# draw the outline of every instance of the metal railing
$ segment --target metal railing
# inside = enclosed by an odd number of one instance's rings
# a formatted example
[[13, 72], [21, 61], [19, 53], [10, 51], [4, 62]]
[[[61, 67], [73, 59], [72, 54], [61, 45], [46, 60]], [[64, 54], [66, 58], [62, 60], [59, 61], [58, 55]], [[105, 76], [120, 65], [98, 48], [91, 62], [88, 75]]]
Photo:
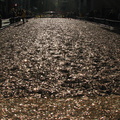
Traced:
[[90, 17], [86, 17], [85, 20], [86, 20], [98, 23], [105, 24], [111, 26], [120, 28], [120, 21], [118, 20], [113, 20], [102, 18]]
[[9, 19], [10, 23], [10, 24], [18, 22], [21, 20], [21, 17], [12, 17]]

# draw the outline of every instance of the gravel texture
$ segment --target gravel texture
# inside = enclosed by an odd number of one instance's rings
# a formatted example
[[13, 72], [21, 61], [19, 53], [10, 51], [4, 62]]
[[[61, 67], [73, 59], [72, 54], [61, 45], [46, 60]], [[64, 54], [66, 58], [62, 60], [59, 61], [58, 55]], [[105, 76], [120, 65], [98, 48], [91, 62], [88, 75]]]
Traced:
[[[25, 24], [18, 23], [14, 25], [0, 31], [0, 96], [2, 101], [9, 99], [10, 105], [6, 106], [8, 107], [12, 105], [10, 100], [17, 101], [19, 104], [19, 98], [24, 100], [28, 98], [28, 102], [30, 99], [30, 97], [34, 97], [33, 102], [35, 98], [43, 100], [46, 99], [45, 106], [50, 99], [53, 103], [55, 99], [59, 100], [56, 102], [61, 104], [60, 100], [66, 100], [70, 98], [70, 103], [77, 104], [76, 100], [81, 107], [80, 98], [85, 98], [87, 99], [92, 98], [92, 101], [95, 101], [95, 104], [98, 104], [97, 101], [101, 95], [100, 104], [98, 107], [102, 106], [101, 103], [105, 98], [103, 97], [109, 98], [107, 102], [108, 110], [111, 110], [109, 100], [116, 96], [118, 96], [114, 98], [119, 101], [120, 89], [120, 34], [115, 33], [111, 31], [108, 31], [99, 25], [83, 21], [76, 20], [72, 19], [56, 18], [41, 18], [37, 19], [31, 19]], [[107, 116], [99, 116], [98, 119], [101, 120], [118, 120], [119, 118], [115, 112], [118, 108], [112, 111], [113, 119]], [[78, 117], [72, 119], [82, 120], [82, 118]], [[6, 108], [3, 101], [3, 114], [5, 108]], [[92, 104], [89, 100], [87, 101], [91, 103], [86, 103], [86, 105]], [[33, 106], [33, 107], [37, 107], [37, 103]], [[66, 118], [62, 118], [60, 119], [70, 120]], [[41, 119], [45, 120], [44, 117], [37, 119]], [[91, 119], [93, 118], [87, 118], [84, 120]], [[89, 116], [93, 116], [92, 112]], [[25, 105], [31, 106], [30, 105], [22, 103]], [[115, 106], [118, 106], [117, 103], [115, 103]], [[24, 115], [23, 119], [26, 119]], [[2, 117], [1, 120], [5, 120]], [[65, 105], [68, 106], [67, 102]], [[113, 99], [114, 103], [116, 101]], [[43, 102], [39, 103], [41, 105]], [[26, 110], [28, 108], [24, 107]], [[51, 107], [54, 109], [54, 106]], [[12, 119], [19, 120], [14, 118]], [[71, 101], [75, 101], [73, 103]]]
[[65, 97], [76, 96], [81, 96], [85, 95], [89, 96], [98, 95], [102, 95], [119, 94], [120, 67], [120, 35], [104, 30], [96, 25], [82, 21], [56, 18], [57, 19], [46, 18], [41, 19], [33, 19], [24, 25], [20, 24], [5, 29], [0, 32], [1, 39], [0, 40], [0, 60], [0, 81], [1, 95], [4, 97], [20, 97], [38, 94], [45, 96]]

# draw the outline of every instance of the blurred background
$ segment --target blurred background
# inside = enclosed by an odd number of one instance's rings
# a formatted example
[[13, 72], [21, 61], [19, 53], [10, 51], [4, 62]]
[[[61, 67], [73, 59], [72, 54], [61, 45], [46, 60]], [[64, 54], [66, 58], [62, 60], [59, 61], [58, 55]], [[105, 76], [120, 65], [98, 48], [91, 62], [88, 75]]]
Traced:
[[120, 6], [120, 0], [0, 0], [0, 14], [2, 17], [3, 18], [8, 18], [10, 17], [12, 8], [16, 9], [17, 10], [24, 9], [26, 10], [28, 15], [40, 15], [47, 11], [54, 11], [60, 14], [64, 15], [64, 17], [68, 17], [72, 15], [72, 16], [77, 17], [75, 16], [82, 17], [88, 16], [91, 17], [107, 18], [110, 19], [119, 19], [120, 13], [120, 9], [119, 4]]

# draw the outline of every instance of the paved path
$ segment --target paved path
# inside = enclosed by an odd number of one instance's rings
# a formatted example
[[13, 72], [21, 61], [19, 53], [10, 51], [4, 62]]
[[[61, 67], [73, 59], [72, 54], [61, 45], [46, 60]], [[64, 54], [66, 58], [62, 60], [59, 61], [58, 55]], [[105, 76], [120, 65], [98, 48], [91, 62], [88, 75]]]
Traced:
[[120, 46], [120, 35], [107, 31], [101, 28], [97, 25], [92, 24], [88, 22], [81, 21], [70, 19], [58, 19], [60, 18], [50, 19], [44, 18], [42, 19], [33, 19], [25, 24], [19, 24], [15, 26], [11, 26], [0, 33], [1, 38], [0, 42], [1, 48], [1, 62], [0, 66], [1, 78], [1, 82], [0, 84], [2, 89], [1, 94], [4, 96], [17, 96], [38, 95], [59, 97], [70, 96], [82, 96], [86, 95], [91, 96], [98, 95], [119, 94], [119, 90], [120, 68]]
[[54, 18], [42, 18], [38, 19], [32, 19], [28, 22], [24, 24], [18, 23], [8, 27], [0, 31], [0, 102], [0, 119], [26, 119], [45, 120], [90, 120], [96, 119], [105, 120], [119, 120], [119, 98], [120, 62], [120, 35], [102, 28], [98, 25], [91, 23], [72, 19]]

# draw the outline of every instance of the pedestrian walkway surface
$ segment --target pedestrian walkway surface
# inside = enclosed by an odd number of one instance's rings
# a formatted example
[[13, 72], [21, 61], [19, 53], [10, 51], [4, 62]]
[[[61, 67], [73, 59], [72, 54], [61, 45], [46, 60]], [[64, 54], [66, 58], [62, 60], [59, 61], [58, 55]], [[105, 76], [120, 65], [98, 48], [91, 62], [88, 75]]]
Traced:
[[[65, 118], [69, 120], [85, 120], [98, 119], [118, 120], [119, 107], [118, 103], [120, 94], [119, 91], [120, 69], [120, 35], [106, 30], [101, 28], [99, 25], [88, 22], [71, 19], [57, 18], [39, 18], [37, 19], [32, 19], [28, 22], [24, 24], [16, 24], [7, 28], [0, 32], [1, 39], [0, 40], [0, 53], [1, 51], [0, 60], [0, 87], [1, 91], [0, 94], [2, 101], [6, 101], [5, 103], [1, 104], [4, 108], [2, 112], [4, 115], [2, 119], [8, 115], [11, 119], [17, 117], [25, 120], [27, 115], [31, 119], [45, 119], [45, 115], [49, 119], [59, 119], [61, 120]], [[47, 105], [52, 105], [52, 110], [48, 109]], [[9, 104], [6, 105], [7, 99], [10, 99]], [[8, 106], [13, 106], [14, 102], [16, 104], [12, 109]], [[21, 110], [21, 114], [19, 114], [18, 107], [20, 111]], [[44, 100], [46, 104], [42, 104]], [[60, 108], [60, 106], [64, 106], [64, 108]], [[9, 112], [5, 112], [6, 108]], [[35, 99], [37, 101], [34, 103]], [[23, 110], [20, 108], [25, 108]], [[81, 103], [84, 101], [84, 104]], [[117, 100], [115, 103], [115, 99]], [[16, 115], [15, 117], [14, 112]]]

